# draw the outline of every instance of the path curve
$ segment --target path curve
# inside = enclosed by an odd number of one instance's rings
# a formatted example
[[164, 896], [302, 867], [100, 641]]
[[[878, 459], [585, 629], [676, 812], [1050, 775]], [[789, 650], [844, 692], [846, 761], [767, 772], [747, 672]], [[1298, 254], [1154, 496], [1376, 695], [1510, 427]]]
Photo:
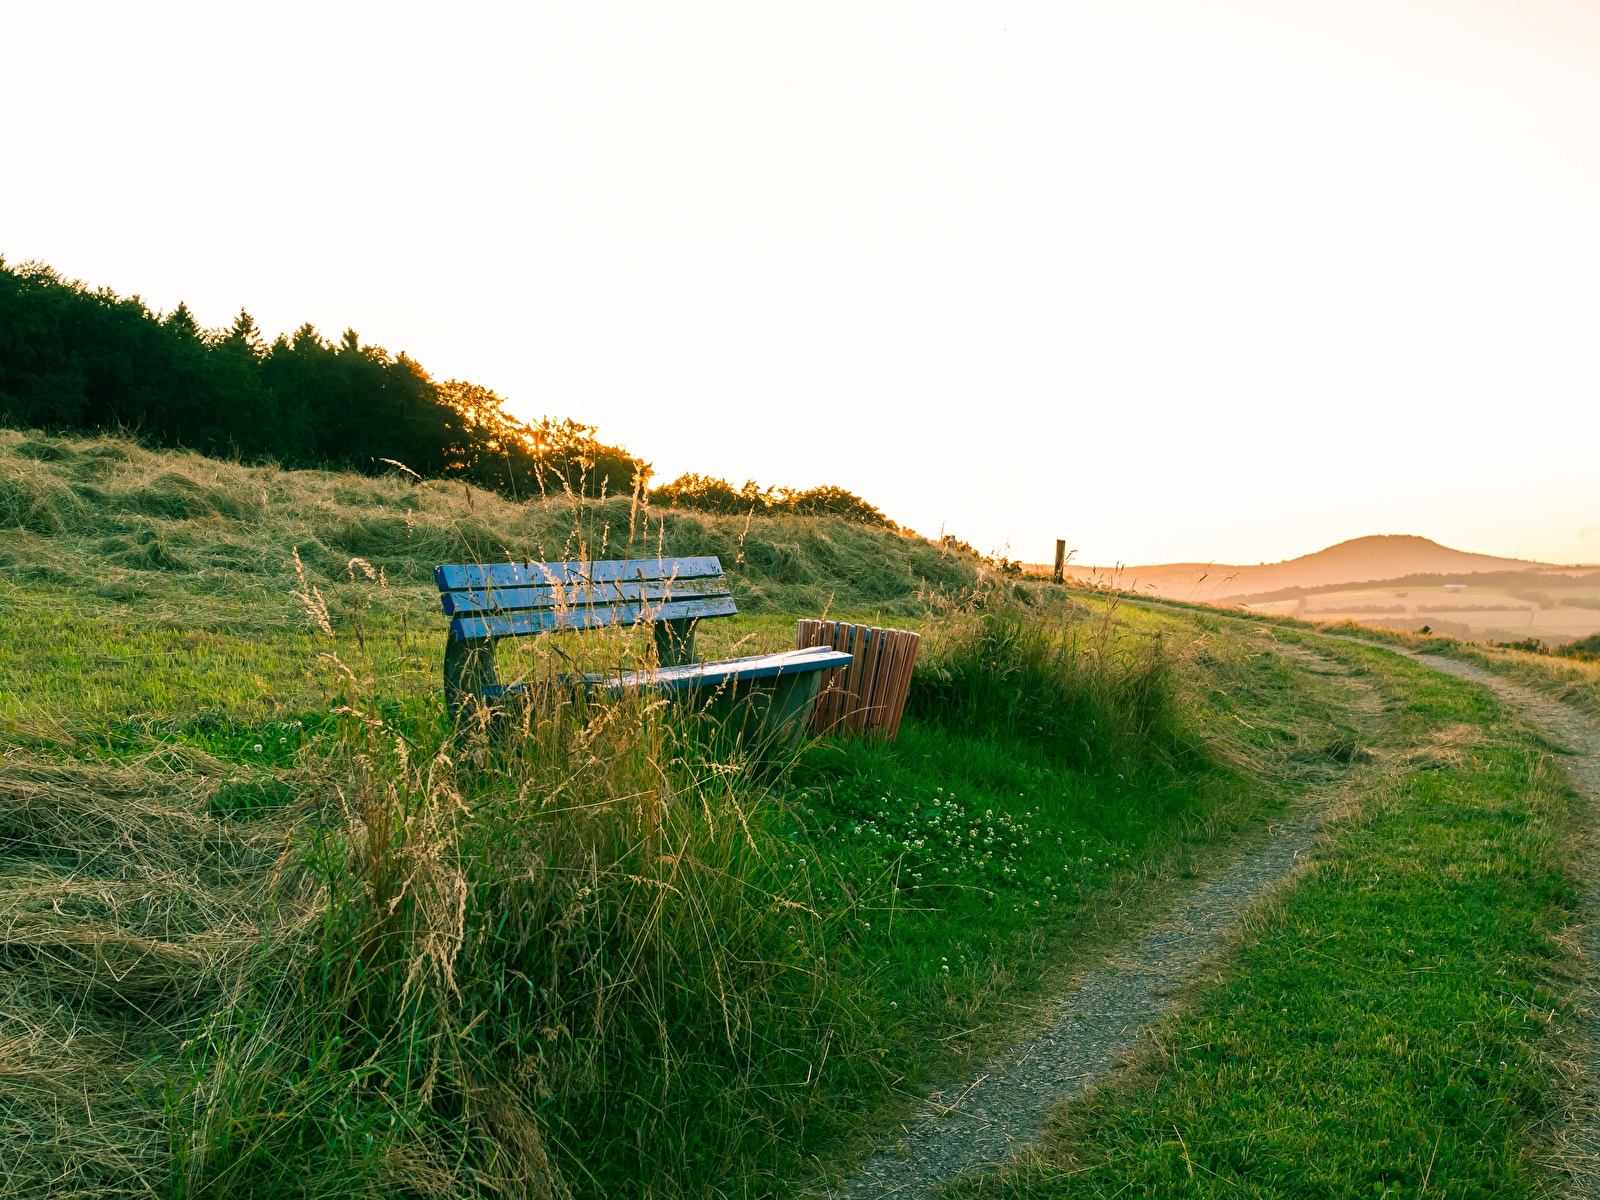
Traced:
[[[1194, 891], [1174, 914], [1141, 939], [1119, 950], [1105, 965], [1084, 974], [1074, 989], [1055, 1001], [1056, 1019], [1045, 1032], [1014, 1044], [955, 1088], [933, 1093], [909, 1123], [899, 1144], [870, 1158], [856, 1176], [827, 1194], [845, 1200], [892, 1196], [910, 1200], [963, 1173], [999, 1166], [1036, 1141], [1052, 1108], [1109, 1073], [1117, 1056], [1133, 1048], [1148, 1025], [1174, 1008], [1173, 992], [1207, 957], [1222, 949], [1243, 912], [1304, 857], [1317, 833], [1319, 812], [1313, 810], [1276, 825], [1267, 846], [1241, 857]], [[1489, 688], [1529, 724], [1570, 752], [1567, 772], [1574, 786], [1600, 808], [1600, 729], [1578, 710], [1470, 664], [1355, 637], [1321, 634], [1326, 638], [1374, 647]], [[1579, 1121], [1563, 1131], [1562, 1161], [1580, 1195], [1600, 1195], [1600, 1060], [1588, 1062], [1589, 1094]], [[1591, 964], [1600, 964], [1600, 896], [1592, 889], [1584, 896], [1582, 949]], [[1587, 1031], [1590, 1045], [1600, 1048], [1600, 999], [1591, 988]]]
[[1205, 958], [1221, 949], [1243, 911], [1303, 858], [1317, 832], [1316, 812], [1279, 824], [1267, 846], [1238, 860], [1190, 894], [1180, 910], [1140, 940], [1118, 950], [1106, 965], [1085, 973], [1074, 990], [1055, 1001], [1056, 1021], [1043, 1033], [1008, 1048], [958, 1086], [931, 1095], [895, 1148], [872, 1157], [854, 1179], [830, 1193], [838, 1198], [917, 1197], [962, 1173], [999, 1165], [1038, 1140], [1051, 1109], [1108, 1073], [1118, 1055], [1133, 1049], [1148, 1026], [1174, 1007], [1173, 993]]
[[923, 1197], [936, 1185], [968, 1172], [999, 1166], [1038, 1141], [1049, 1113], [1062, 1101], [1080, 1092], [1110, 1071], [1118, 1055], [1134, 1049], [1150, 1024], [1173, 1009], [1175, 992], [1207, 958], [1223, 949], [1243, 912], [1304, 859], [1318, 831], [1322, 805], [1313, 804], [1272, 825], [1267, 844], [1241, 856], [1199, 886], [1145, 936], [1114, 951], [1105, 964], [1080, 976], [1072, 989], [1042, 1007], [1054, 1020], [1044, 1032], [1013, 1044], [952, 1088], [932, 1094], [905, 1126], [899, 1143], [867, 1159], [857, 1175], [827, 1193], [842, 1200]]

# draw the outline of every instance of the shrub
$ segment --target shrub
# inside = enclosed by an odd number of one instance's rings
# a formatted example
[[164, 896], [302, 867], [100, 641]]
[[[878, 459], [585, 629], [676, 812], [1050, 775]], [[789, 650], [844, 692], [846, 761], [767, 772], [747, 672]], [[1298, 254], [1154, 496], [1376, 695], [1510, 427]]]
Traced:
[[[1600, 661], [1600, 634], [1592, 634], [1583, 638], [1577, 639], [1560, 646], [1553, 651], [1556, 655], [1586, 661]], [[1551, 653], [1546, 650], [1540, 652]]]
[[803, 515], [840, 517], [857, 523], [888, 529], [898, 528], [879, 509], [844, 488], [828, 485], [803, 490], [769, 487], [763, 488], [750, 479], [737, 488], [726, 480], [690, 473], [650, 491], [650, 503], [666, 507], [683, 508], [725, 515], [772, 515], [787, 512]]
[[1159, 635], [1141, 635], [1119, 628], [1112, 604], [1096, 615], [1080, 608], [1067, 613], [1006, 608], [964, 614], [935, 629], [917, 667], [906, 711], [918, 717], [961, 730], [1005, 730], [1044, 743], [1074, 763], [1162, 761], [1174, 763], [1185, 754], [1172, 656]]

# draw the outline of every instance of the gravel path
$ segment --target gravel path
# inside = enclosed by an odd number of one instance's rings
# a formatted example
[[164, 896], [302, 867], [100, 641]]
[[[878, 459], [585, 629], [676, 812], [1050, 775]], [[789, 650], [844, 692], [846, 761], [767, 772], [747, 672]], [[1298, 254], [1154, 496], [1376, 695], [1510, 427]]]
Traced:
[[[961, 1173], [997, 1166], [1038, 1140], [1048, 1114], [1061, 1101], [1083, 1090], [1110, 1070], [1117, 1056], [1134, 1048], [1149, 1024], [1174, 1008], [1174, 994], [1206, 958], [1222, 949], [1242, 912], [1302, 860], [1317, 832], [1319, 812], [1313, 807], [1276, 824], [1264, 846], [1237, 859], [1189, 895], [1178, 909], [1138, 941], [1119, 949], [1106, 964], [1081, 976], [1075, 988], [1045, 1009], [1055, 1020], [1044, 1032], [1011, 1046], [951, 1090], [933, 1093], [911, 1121], [897, 1145], [870, 1158], [856, 1176], [828, 1194], [841, 1200], [872, 1197], [922, 1197], [935, 1185]], [[1349, 678], [1351, 686], [1366, 689], [1354, 707], [1378, 719], [1377, 697], [1362, 680]]]
[[1178, 913], [1096, 970], [1084, 974], [1076, 990], [1056, 1002], [1057, 1020], [1043, 1034], [1019, 1043], [993, 1059], [958, 1088], [933, 1094], [897, 1147], [869, 1159], [858, 1176], [830, 1194], [837, 1197], [921, 1197], [933, 1186], [962, 1172], [1000, 1164], [1037, 1139], [1050, 1110], [1109, 1071], [1117, 1055], [1133, 1048], [1148, 1025], [1173, 1007], [1171, 995], [1205, 957], [1219, 950], [1243, 910], [1297, 863], [1316, 832], [1315, 813], [1278, 825], [1268, 846], [1235, 862], [1192, 894]]
[[[962, 1173], [998, 1166], [1037, 1141], [1050, 1110], [1108, 1073], [1118, 1055], [1132, 1049], [1149, 1024], [1172, 1009], [1176, 990], [1208, 956], [1222, 949], [1243, 911], [1302, 859], [1317, 831], [1318, 812], [1310, 810], [1276, 826], [1267, 845], [1240, 858], [1192, 893], [1172, 916], [1102, 966], [1083, 975], [1074, 990], [1055, 1001], [1051, 1027], [1008, 1048], [956, 1088], [932, 1094], [896, 1146], [869, 1159], [856, 1176], [828, 1194], [841, 1200], [874, 1197], [921, 1197]], [[1566, 768], [1574, 786], [1600, 806], [1600, 729], [1579, 711], [1472, 665], [1357, 638], [1337, 638], [1399, 653], [1421, 664], [1489, 688], [1529, 723], [1570, 752]], [[1561, 1131], [1558, 1153], [1575, 1186], [1574, 1195], [1600, 1196], [1600, 990], [1591, 983], [1587, 1033], [1597, 1057], [1587, 1065], [1589, 1086], [1571, 1124]], [[1600, 964], [1600, 895], [1592, 888], [1585, 897], [1582, 948], [1592, 964]]]

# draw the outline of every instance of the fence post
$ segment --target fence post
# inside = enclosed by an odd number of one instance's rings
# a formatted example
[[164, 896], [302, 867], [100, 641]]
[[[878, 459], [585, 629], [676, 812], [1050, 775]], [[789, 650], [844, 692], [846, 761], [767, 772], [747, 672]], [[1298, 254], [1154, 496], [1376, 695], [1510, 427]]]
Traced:
[[1064, 582], [1065, 549], [1065, 540], [1058, 539], [1056, 543], [1053, 576], [1053, 582], [1058, 583]]

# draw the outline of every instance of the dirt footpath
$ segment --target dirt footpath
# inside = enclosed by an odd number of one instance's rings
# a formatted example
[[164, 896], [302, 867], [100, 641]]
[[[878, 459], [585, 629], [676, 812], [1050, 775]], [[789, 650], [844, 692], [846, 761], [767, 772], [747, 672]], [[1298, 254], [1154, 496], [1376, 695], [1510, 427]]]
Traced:
[[[1173, 996], [1209, 956], [1223, 950], [1243, 911], [1277, 884], [1307, 852], [1317, 832], [1321, 807], [1314, 804], [1275, 826], [1268, 844], [1235, 860], [1188, 896], [1177, 910], [1137, 941], [1119, 950], [1102, 966], [1080, 976], [1074, 988], [1047, 1006], [1049, 1028], [1008, 1048], [956, 1087], [932, 1094], [895, 1144], [869, 1159], [857, 1175], [827, 1194], [846, 1200], [870, 1197], [920, 1197], [960, 1174], [999, 1166], [1038, 1140], [1050, 1110], [1110, 1072], [1118, 1055], [1132, 1049], [1151, 1023], [1173, 1008]], [[1339, 638], [1386, 650], [1490, 689], [1530, 725], [1567, 751], [1564, 760], [1573, 785], [1600, 809], [1600, 727], [1579, 711], [1468, 664], [1353, 638]], [[1572, 1180], [1572, 1196], [1600, 1196], [1600, 1051], [1585, 1065], [1588, 1078], [1555, 1139], [1556, 1164]], [[1600, 895], [1591, 887], [1584, 900], [1581, 946], [1591, 964], [1600, 964]], [[1589, 1045], [1600, 1049], [1600, 991], [1591, 980], [1586, 1018]]]
[[[846, 1200], [871, 1197], [919, 1197], [959, 1174], [999, 1166], [1039, 1140], [1050, 1110], [1110, 1072], [1118, 1056], [1133, 1049], [1151, 1023], [1173, 1009], [1175, 995], [1207, 958], [1224, 949], [1243, 912], [1284, 878], [1309, 851], [1330, 793], [1322, 793], [1271, 827], [1269, 840], [1210, 877], [1141, 938], [1114, 951], [1104, 965], [1080, 975], [1071, 990], [1042, 1006], [1047, 1028], [1008, 1047], [953, 1088], [933, 1093], [903, 1129], [903, 1137], [866, 1161], [857, 1175], [826, 1194]], [[1352, 689], [1352, 712], [1375, 723], [1381, 720], [1381, 703], [1369, 684], [1329, 662], [1320, 674], [1343, 675]]]

